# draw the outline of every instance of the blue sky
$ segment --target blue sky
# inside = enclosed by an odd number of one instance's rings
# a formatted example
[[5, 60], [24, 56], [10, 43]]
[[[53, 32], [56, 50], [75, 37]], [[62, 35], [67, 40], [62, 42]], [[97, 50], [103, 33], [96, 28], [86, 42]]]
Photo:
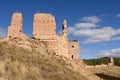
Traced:
[[119, 46], [120, 40], [120, 0], [22, 0], [24, 1], [18, 0], [1, 0], [0, 5], [0, 36], [4, 36], [6, 33], [6, 31], [11, 22], [11, 18], [13, 13], [16, 12], [21, 12], [23, 16], [23, 32], [28, 35], [31, 36], [32, 36], [32, 32], [33, 16], [34, 14], [39, 12], [42, 13], [50, 13], [55, 16], [56, 21], [57, 25], [57, 33], [59, 33], [62, 28], [61, 26], [63, 19], [66, 19], [68, 24], [69, 39], [72, 40], [76, 39], [80, 41], [80, 55], [82, 58], [86, 58], [86, 59], [99, 57], [110, 56], [120, 57], [120, 44]]

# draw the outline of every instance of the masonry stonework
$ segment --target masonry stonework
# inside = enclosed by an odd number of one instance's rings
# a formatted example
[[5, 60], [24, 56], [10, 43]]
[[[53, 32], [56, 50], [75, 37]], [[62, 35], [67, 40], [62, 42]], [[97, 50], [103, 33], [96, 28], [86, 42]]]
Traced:
[[[33, 39], [29, 38], [24, 34], [23, 35], [22, 28], [22, 14], [20, 13], [14, 13], [12, 19], [11, 24], [8, 28], [8, 35], [7, 35], [9, 39], [14, 38], [19, 38], [26, 39], [27, 43], [28, 44], [32, 44], [37, 41], [38, 44], [35, 45], [38, 46], [36, 47], [41, 47], [39, 46], [36, 45], [39, 45], [40, 42], [41, 44], [41, 42], [45, 44], [47, 49], [50, 54], [54, 54], [54, 55], [66, 58], [71, 60], [75, 60], [79, 59], [79, 42], [75, 40], [73, 41], [69, 41], [67, 35], [68, 35], [67, 28], [67, 21], [65, 20], [63, 21], [62, 26], [62, 33], [61, 35], [57, 35], [56, 32], [56, 26], [55, 17], [53, 15], [49, 14], [41, 13], [37, 13], [34, 15], [33, 26], [33, 30], [32, 35], [33, 33]], [[25, 44], [24, 42], [21, 44]]]
[[75, 40], [76, 41], [70, 41], [69, 44], [69, 50], [70, 58], [73, 59], [79, 59], [79, 42]]
[[46, 39], [55, 39], [56, 37], [56, 31], [55, 33], [56, 29], [56, 25], [54, 16], [53, 16], [50, 14], [37, 13], [34, 15], [33, 28], [33, 37], [37, 39], [43, 39], [41, 40]]
[[23, 22], [22, 18], [22, 14], [20, 13], [14, 13], [12, 17], [11, 24], [8, 28], [8, 33], [7, 37], [10, 38], [19, 38], [17, 37], [22, 38], [27, 38], [27, 37], [24, 33], [23, 35], [22, 28], [22, 20]]
[[108, 66], [114, 66], [114, 58], [112, 57], [110, 57], [109, 61]]

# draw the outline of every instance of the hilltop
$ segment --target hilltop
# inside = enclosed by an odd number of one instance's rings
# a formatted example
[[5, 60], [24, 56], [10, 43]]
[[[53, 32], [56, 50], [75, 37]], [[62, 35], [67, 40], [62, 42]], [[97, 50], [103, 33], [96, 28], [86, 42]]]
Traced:
[[[58, 57], [53, 56], [49, 54], [45, 55], [40, 53], [40, 51], [37, 51], [33, 49], [31, 50], [27, 49], [17, 46], [14, 44], [9, 43], [9, 41], [0, 41], [0, 79], [7, 80], [94, 80], [92, 79], [99, 80], [119, 80], [120, 78], [119, 79], [120, 73], [119, 75], [120, 68], [118, 67], [110, 67], [92, 68], [86, 69], [86, 71], [85, 72], [79, 71], [75, 71], [73, 66], [69, 64], [68, 64], [66, 60], [61, 59]], [[98, 78], [99, 77], [101, 78]]]
[[62, 26], [62, 34], [60, 35], [56, 34], [56, 25], [55, 18], [53, 15], [49, 14], [37, 13], [34, 15], [33, 26], [33, 33], [32, 31], [33, 37], [31, 38], [27, 36], [27, 35], [23, 33], [22, 28], [22, 22], [23, 22], [22, 18], [22, 14], [17, 12], [18, 13], [14, 13], [11, 20], [11, 24], [8, 26], [8, 30], [6, 38], [0, 39], [0, 65], [1, 63], [0, 69], [0, 73], [1, 79], [16, 80], [84, 80], [89, 80], [87, 76], [88, 74], [91, 75], [90, 73], [87, 74], [88, 70], [86, 73], [85, 66], [85, 65], [82, 60], [79, 56], [79, 41], [75, 40], [70, 41], [68, 38], [67, 25], [67, 21], [65, 20], [63, 21]]
[[[56, 25], [55, 18], [53, 15], [49, 14], [37, 13], [34, 15], [33, 26], [33, 33], [32, 31], [33, 37], [29, 38], [26, 34], [24, 34], [22, 30], [22, 22], [23, 22], [21, 13], [14, 13], [11, 20], [11, 24], [8, 27], [7, 37], [5, 38], [0, 38], [0, 79], [5, 80], [94, 80], [92, 79], [98, 80], [105, 79], [96, 74], [92, 68], [94, 69], [94, 66], [93, 66], [89, 69], [87, 69], [87, 65], [83, 62], [82, 58], [79, 57], [80, 53], [79, 52], [79, 41], [77, 40], [72, 40], [72, 41], [68, 39], [67, 22], [66, 20], [63, 21], [62, 26], [62, 32], [60, 35], [56, 34]], [[113, 67], [113, 58], [111, 58], [110, 68], [112, 65]], [[89, 64], [93, 63], [86, 60], [83, 60]], [[105, 68], [105, 72], [108, 67], [107, 65]]]
[[7, 80], [89, 80], [89, 79], [80, 73], [73, 70], [71, 66], [66, 63], [67, 62], [63, 60], [56, 57], [52, 56], [48, 54], [49, 55], [44, 55], [37, 51], [33, 49], [34, 50], [25, 49], [21, 47], [19, 47], [13, 44], [9, 44], [9, 42], [3, 41], [5, 42], [0, 42], [0, 79]]

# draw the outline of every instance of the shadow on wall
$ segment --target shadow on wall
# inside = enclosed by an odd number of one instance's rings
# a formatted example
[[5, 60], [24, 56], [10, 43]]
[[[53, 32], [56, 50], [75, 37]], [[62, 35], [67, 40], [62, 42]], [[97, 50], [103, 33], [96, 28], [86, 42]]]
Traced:
[[120, 80], [120, 78], [119, 78], [112, 76], [99, 73], [96, 73], [97, 76], [105, 80]]

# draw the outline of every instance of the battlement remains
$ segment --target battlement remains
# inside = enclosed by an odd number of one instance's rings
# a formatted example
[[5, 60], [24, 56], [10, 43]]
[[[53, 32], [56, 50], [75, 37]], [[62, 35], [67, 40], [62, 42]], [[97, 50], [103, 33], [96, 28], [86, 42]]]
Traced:
[[[14, 13], [11, 20], [11, 24], [8, 28], [8, 33], [7, 38], [11, 40], [12, 38], [12, 41], [16, 41], [17, 44], [17, 41], [20, 46], [31, 48], [29, 47], [31, 46], [26, 46], [26, 44], [29, 45], [34, 44], [35, 46], [34, 42], [36, 42], [37, 40], [36, 49], [38, 50], [40, 46], [38, 46], [39, 44], [40, 43], [43, 42], [46, 46], [47, 49], [49, 53], [54, 54], [58, 56], [60, 56], [71, 60], [75, 60], [79, 59], [79, 42], [77, 41], [69, 41], [68, 38], [67, 26], [67, 22], [65, 19], [62, 24], [62, 25], [61, 29], [62, 27], [62, 33], [61, 35], [57, 35], [56, 32], [56, 26], [55, 17], [52, 15], [51, 14], [39, 13], [34, 14], [33, 26], [33, 30], [32, 35], [33, 33], [33, 39], [27, 37], [22, 31], [22, 22], [23, 22], [22, 18], [22, 14], [17, 12], [18, 13]], [[23, 41], [25, 42], [19, 42], [23, 40], [20, 39], [24, 39]], [[25, 41], [26, 39], [26, 43]]]
[[55, 39], [56, 35], [56, 24], [54, 16], [50, 14], [38, 13], [37, 12], [34, 16], [33, 27], [33, 37], [37, 39]]

